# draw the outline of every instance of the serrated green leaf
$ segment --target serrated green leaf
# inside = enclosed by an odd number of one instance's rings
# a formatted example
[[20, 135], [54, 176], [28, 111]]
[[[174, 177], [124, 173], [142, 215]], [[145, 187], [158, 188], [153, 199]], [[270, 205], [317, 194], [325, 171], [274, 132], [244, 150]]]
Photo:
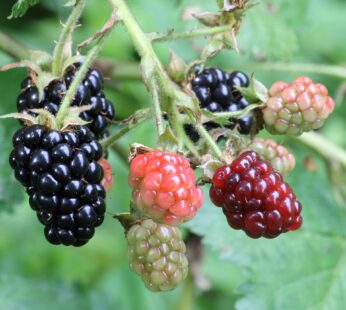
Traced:
[[219, 251], [221, 257], [237, 264], [249, 271], [249, 280], [239, 287], [239, 292], [244, 297], [237, 302], [237, 310], [254, 309], [258, 310], [275, 309], [285, 310], [292, 309], [343, 309], [346, 305], [346, 299], [343, 288], [346, 284], [346, 232], [345, 228], [346, 216], [345, 210], [339, 208], [333, 197], [325, 172], [324, 162], [314, 155], [318, 167], [318, 171], [309, 171], [304, 168], [303, 160], [309, 153], [303, 149], [298, 149], [297, 167], [288, 179], [303, 207], [304, 226], [298, 231], [284, 234], [273, 240], [260, 239], [254, 240], [247, 237], [244, 232], [232, 230], [227, 224], [222, 211], [207, 202], [194, 220], [186, 225], [195, 233], [204, 236], [204, 242]]
[[39, 3], [41, 1], [39, 0], [18, 0], [14, 5], [12, 8], [11, 15], [8, 17], [9, 19], [16, 18], [24, 16], [28, 9], [33, 6]]

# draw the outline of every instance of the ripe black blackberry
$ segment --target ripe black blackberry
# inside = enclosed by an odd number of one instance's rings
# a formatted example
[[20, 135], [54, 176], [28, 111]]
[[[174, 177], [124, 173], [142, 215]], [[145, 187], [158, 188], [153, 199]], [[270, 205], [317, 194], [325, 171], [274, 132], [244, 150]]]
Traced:
[[90, 129], [85, 126], [76, 126], [74, 130], [62, 132], [46, 128], [40, 125], [33, 125], [18, 130], [13, 137], [13, 144], [14, 148], [9, 159], [10, 164], [13, 169], [16, 179], [22, 183], [28, 193], [30, 206], [37, 214], [38, 219], [45, 227], [44, 232], [47, 240], [53, 244], [80, 246], [85, 244], [94, 236], [95, 228], [103, 222], [105, 211], [105, 190], [101, 184], [103, 176], [103, 170], [97, 161], [101, 158], [103, 151]]
[[[236, 87], [249, 87], [249, 77], [244, 73], [239, 71], [235, 71], [231, 73], [227, 73], [218, 68], [211, 68], [203, 71], [194, 77], [191, 82], [192, 88], [200, 103], [201, 108], [206, 109], [211, 112], [235, 112], [245, 109], [249, 104]], [[239, 119], [230, 119], [233, 124], [225, 127], [232, 129], [236, 127], [240, 134], [250, 134], [254, 121], [253, 116], [249, 114]], [[194, 142], [198, 141], [199, 135], [190, 125], [187, 129], [187, 133]], [[213, 122], [209, 122], [205, 124], [207, 131], [221, 126]]]
[[[91, 109], [80, 114], [81, 119], [91, 122], [87, 126], [91, 129], [97, 139], [101, 138], [106, 130], [110, 122], [114, 119], [115, 115], [113, 104], [107, 100], [103, 91], [103, 77], [100, 71], [96, 69], [89, 69], [89, 70], [82, 83], [78, 88], [72, 106], [77, 106], [92, 105]], [[28, 110], [43, 108], [48, 110], [55, 115], [58, 113], [59, 107], [65, 94], [67, 89], [69, 88], [80, 65], [77, 63], [67, 68], [63, 78], [52, 81], [44, 90], [43, 98], [40, 102], [38, 90], [34, 82], [29, 76], [21, 84], [22, 91], [17, 100], [17, 108], [18, 112], [25, 112], [34, 115], [34, 113]]]

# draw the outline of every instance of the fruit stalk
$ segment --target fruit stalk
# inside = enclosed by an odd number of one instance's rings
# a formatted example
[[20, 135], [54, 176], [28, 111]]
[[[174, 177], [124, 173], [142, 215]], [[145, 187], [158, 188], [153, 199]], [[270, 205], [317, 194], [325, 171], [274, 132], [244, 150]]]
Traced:
[[57, 121], [58, 127], [62, 125], [65, 117], [76, 93], [79, 86], [82, 82], [89, 68], [99, 53], [102, 48], [105, 41], [107, 37], [112, 31], [114, 29], [114, 25], [101, 35], [96, 44], [96, 46], [91, 49], [84, 60], [83, 64], [77, 72], [75, 77], [63, 100], [57, 115]]
[[201, 137], [203, 137], [207, 143], [210, 148], [214, 153], [219, 160], [223, 161], [223, 155], [221, 151], [218, 146], [203, 126], [204, 125], [199, 124], [195, 126], [197, 127], [196, 128]]
[[74, 7], [66, 23], [63, 27], [59, 40], [54, 50], [53, 55], [52, 71], [54, 75], [58, 76], [61, 72], [63, 59], [65, 55], [64, 50], [71, 34], [76, 26], [85, 6], [86, 0], [79, 0]]

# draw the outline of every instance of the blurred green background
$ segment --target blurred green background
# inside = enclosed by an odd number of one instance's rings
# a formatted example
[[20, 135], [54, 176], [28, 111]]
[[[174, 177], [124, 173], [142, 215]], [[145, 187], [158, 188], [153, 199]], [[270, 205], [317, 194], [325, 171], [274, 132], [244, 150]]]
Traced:
[[[146, 309], [221, 309], [262, 310], [275, 309], [346, 309], [346, 240], [345, 171], [338, 168], [331, 173], [330, 163], [295, 141], [278, 139], [291, 147], [297, 157], [297, 168], [288, 179], [303, 204], [304, 226], [300, 231], [281, 236], [274, 240], [251, 240], [242, 232], [231, 230], [227, 225], [222, 213], [207, 201], [196, 218], [184, 227], [202, 238], [188, 238], [193, 270], [188, 280], [176, 291], [168, 293], [150, 293], [143, 286], [140, 279], [129, 271], [126, 256], [126, 245], [123, 232], [119, 224], [109, 216], [89, 244], [81, 248], [54, 247], [44, 240], [42, 227], [29, 207], [24, 192], [14, 180], [7, 161], [11, 146], [11, 136], [19, 125], [15, 120], [1, 120], [0, 125], [0, 212], [0, 262], [0, 309], [115, 309], [119, 310]], [[346, 148], [346, 86], [346, 39], [346, 0], [279, 0], [261, 1], [247, 13], [239, 35], [240, 54], [225, 50], [210, 63], [226, 69], [239, 69], [251, 74], [268, 86], [278, 79], [289, 81], [299, 75], [308, 74], [315, 80], [326, 84], [337, 103], [336, 110], [320, 132], [342, 148]], [[0, 31], [7, 33], [29, 48], [51, 51], [59, 34], [59, 22], [67, 18], [69, 10], [63, 7], [64, 1], [41, 0], [41, 4], [31, 9], [23, 19], [7, 20], [13, 1], [0, 1]], [[172, 28], [181, 31], [195, 27], [197, 23], [193, 20], [181, 21], [181, 15], [187, 8], [216, 11], [215, 1], [182, 0], [178, 1], [128, 0], [143, 30], [163, 32]], [[108, 83], [107, 95], [114, 101], [118, 119], [125, 118], [141, 107], [149, 106], [150, 102], [142, 83], [131, 74], [120, 75]], [[114, 168], [115, 185], [108, 199], [108, 211], [112, 213], [126, 210], [129, 203], [130, 191], [127, 185], [128, 166], [122, 155], [110, 151], [110, 160]], [[107, 43], [101, 55], [124, 64], [136, 66], [138, 59], [129, 37], [122, 27], [117, 28]], [[75, 43], [81, 42], [100, 28], [109, 15], [110, 9], [106, 1], [89, 1], [79, 28], [75, 34]], [[26, 74], [25, 70], [18, 69], [0, 73], [0, 114], [14, 112], [20, 83]], [[186, 60], [195, 59], [205, 40], [198, 40], [156, 44], [156, 49], [163, 62], [167, 64], [169, 47]], [[118, 148], [127, 151], [130, 143], [137, 142], [154, 147], [155, 132], [152, 124], [146, 123], [120, 140]], [[304, 165], [306, 158], [314, 160], [316, 170], [307, 170]], [[0, 50], [0, 66], [13, 60]]]

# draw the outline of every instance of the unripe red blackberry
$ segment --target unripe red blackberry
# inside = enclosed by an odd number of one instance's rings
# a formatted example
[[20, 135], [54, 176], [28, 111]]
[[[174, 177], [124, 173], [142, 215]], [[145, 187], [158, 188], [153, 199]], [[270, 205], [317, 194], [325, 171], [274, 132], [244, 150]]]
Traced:
[[155, 150], [146, 153], [137, 155], [131, 162], [130, 167], [129, 179], [129, 184], [133, 190], [132, 196], [138, 210], [142, 212], [158, 222], [170, 225], [178, 225], [193, 218], [203, 202], [203, 193], [201, 188], [195, 185], [195, 176], [188, 160], [180, 155]]
[[173, 290], [186, 278], [188, 271], [188, 261], [186, 257], [186, 248], [178, 228], [162, 224], [158, 224], [151, 220], [147, 219], [131, 227], [127, 233], [128, 251], [128, 257], [131, 270], [140, 276], [148, 289], [155, 292]]
[[269, 91], [269, 97], [263, 110], [265, 126], [267, 130], [273, 134], [286, 134], [299, 135], [305, 132], [317, 129], [321, 127], [326, 119], [334, 110], [334, 102], [332, 98], [328, 96], [328, 90], [323, 84], [313, 83], [312, 80], [306, 77], [301, 77], [289, 84], [280, 81], [273, 84]]
[[[97, 139], [101, 138], [112, 120], [114, 119], [115, 115], [113, 104], [107, 100], [103, 91], [103, 76], [99, 70], [90, 68], [78, 90], [72, 103], [72, 106], [79, 106], [90, 105], [92, 106], [90, 110], [82, 112], [79, 116], [84, 120], [90, 122], [88, 126], [95, 135]], [[42, 108], [46, 109], [55, 115], [58, 113], [59, 108], [68, 88], [69, 88], [80, 65], [79, 63], [69, 66], [62, 78], [52, 81], [44, 90], [43, 98], [40, 102], [39, 98], [38, 89], [31, 78], [27, 78], [21, 83], [22, 91], [17, 100], [17, 108], [18, 112], [24, 112], [35, 116], [35, 113], [28, 111], [31, 109], [38, 109]]]
[[264, 237], [267, 238], [274, 238], [282, 233], [299, 229], [302, 224], [301, 205], [297, 200], [290, 186], [284, 182], [281, 176], [278, 172], [274, 172], [270, 163], [260, 158], [260, 155], [253, 151], [247, 151], [234, 160], [231, 165], [221, 166], [214, 174], [210, 191], [210, 198], [215, 205], [222, 208], [229, 224], [232, 228], [244, 230], [249, 237], [256, 238]]
[[86, 126], [78, 126], [73, 130], [63, 132], [49, 129], [40, 125], [34, 125], [17, 130], [13, 138], [14, 149], [11, 153], [9, 160], [11, 166], [14, 170], [15, 177], [20, 181], [25, 188], [29, 196], [29, 204], [36, 213], [39, 220], [45, 227], [44, 232], [49, 243], [79, 246], [86, 244], [94, 234], [95, 228], [103, 222], [105, 211], [105, 190], [101, 184], [103, 176], [103, 168], [96, 162], [101, 158], [103, 151], [101, 146], [97, 141], [91, 131]]
[[247, 150], [252, 150], [256, 152], [264, 159], [270, 162], [274, 170], [278, 172], [284, 176], [286, 175], [294, 169], [296, 161], [294, 155], [290, 153], [288, 149], [283, 146], [278, 144], [273, 140], [269, 139], [255, 138], [251, 144], [247, 148]]
[[[200, 103], [201, 108], [203, 108], [213, 113], [218, 112], [233, 112], [240, 111], [246, 108], [249, 104], [236, 87], [249, 87], [249, 79], [245, 73], [237, 71], [231, 73], [227, 73], [218, 68], [209, 68], [194, 77], [191, 82], [192, 88]], [[234, 124], [226, 127], [232, 129], [236, 127], [239, 133], [244, 134], [250, 134], [254, 121], [253, 116], [250, 114], [239, 119], [230, 119]], [[196, 142], [199, 140], [199, 136], [195, 129], [191, 126], [187, 126], [186, 131], [192, 141]], [[206, 130], [210, 130], [221, 126], [213, 122], [205, 123]]]

